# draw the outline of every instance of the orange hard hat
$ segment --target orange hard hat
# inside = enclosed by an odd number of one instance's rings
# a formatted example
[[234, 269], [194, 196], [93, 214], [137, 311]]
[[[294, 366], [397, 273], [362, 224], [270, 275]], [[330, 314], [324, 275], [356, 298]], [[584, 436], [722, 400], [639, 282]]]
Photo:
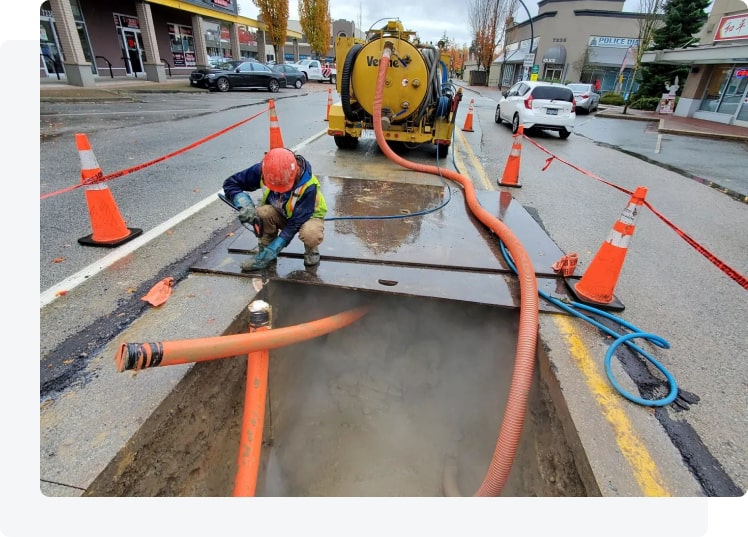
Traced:
[[294, 153], [288, 149], [284, 148], [274, 148], [266, 153], [261, 166], [263, 181], [268, 188], [276, 192], [286, 192], [292, 189], [295, 182], [298, 168], [298, 164]]

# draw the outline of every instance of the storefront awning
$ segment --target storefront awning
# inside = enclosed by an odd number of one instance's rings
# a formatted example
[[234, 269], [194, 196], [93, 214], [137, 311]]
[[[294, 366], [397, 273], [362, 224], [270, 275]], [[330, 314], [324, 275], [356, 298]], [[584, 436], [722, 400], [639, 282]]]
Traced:
[[499, 55], [499, 57], [493, 62], [494, 64], [509, 63], [523, 63], [525, 58], [530, 51], [526, 48], [516, 49], [510, 52], [505, 59], [503, 54]]
[[556, 64], [565, 65], [566, 61], [566, 50], [564, 45], [556, 45], [551, 47], [545, 51], [541, 58], [542, 63], [547, 64]]
[[[589, 47], [589, 63], [596, 66], [619, 67], [622, 65], [628, 49], [624, 48], [606, 47]], [[633, 54], [630, 54], [626, 67], [630, 67], [634, 63]]]
[[648, 51], [643, 54], [642, 63], [689, 64], [711, 64], [734, 63], [743, 63], [748, 61], [748, 45], [743, 44], [739, 45], [729, 44], [727, 45], [720, 45], [702, 46], [684, 49], [672, 49], [666, 50]]

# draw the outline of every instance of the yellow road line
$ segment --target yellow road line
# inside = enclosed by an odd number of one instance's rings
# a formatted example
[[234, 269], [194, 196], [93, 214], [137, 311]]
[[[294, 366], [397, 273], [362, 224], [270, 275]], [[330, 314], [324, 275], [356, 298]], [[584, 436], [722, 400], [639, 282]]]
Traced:
[[[563, 315], [553, 315], [554, 322], [567, 342], [572, 356], [577, 366], [583, 374], [588, 388], [595, 398], [604, 416], [613, 429], [618, 447], [631, 468], [635, 478], [644, 496], [670, 496], [654, 460], [644, 444], [635, 433], [632, 425], [620, 404], [621, 399], [612, 389], [606, 379], [601, 373], [583, 340], [568, 317]], [[482, 166], [462, 133], [457, 131], [462, 146], [468, 154], [476, 172], [488, 189], [495, 190], [493, 182], [489, 181]], [[454, 155], [459, 167], [464, 167], [461, 159], [455, 150]]]
[[[456, 130], [462, 146], [468, 154], [468, 156], [473, 165], [475, 171], [488, 191], [494, 189], [492, 182], [488, 179], [482, 166], [476, 155], [475, 155], [465, 137], [460, 130]], [[458, 161], [458, 167], [464, 169], [464, 164], [457, 153], [453, 151], [453, 153]]]
[[584, 375], [587, 385], [602, 411], [603, 415], [611, 425], [619, 448], [632, 469], [635, 478], [644, 496], [671, 496], [664, 484], [654, 460], [643, 443], [634, 432], [633, 427], [620, 404], [620, 398], [612, 389], [606, 379], [601, 373], [589, 351], [571, 322], [571, 318], [561, 315], [554, 315], [554, 321], [557, 327], [566, 340], [576, 365]]

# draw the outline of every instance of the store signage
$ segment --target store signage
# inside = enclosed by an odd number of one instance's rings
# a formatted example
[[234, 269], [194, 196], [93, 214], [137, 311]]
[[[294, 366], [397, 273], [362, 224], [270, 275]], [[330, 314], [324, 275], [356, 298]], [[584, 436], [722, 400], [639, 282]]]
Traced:
[[589, 36], [588, 46], [593, 47], [624, 48], [634, 47], [632, 48], [637, 48], [640, 40], [637, 38], [622, 37], [602, 36]]
[[737, 78], [744, 78], [748, 77], [748, 67], [744, 67], [742, 68], [737, 68], [735, 71], [735, 75], [733, 75]]
[[137, 18], [123, 15], [114, 14], [114, 19], [116, 27], [132, 28], [139, 29], [139, 23]]
[[726, 16], [722, 17], [714, 36], [714, 41], [724, 41], [742, 39], [748, 39], [748, 13], [743, 13], [745, 14]]

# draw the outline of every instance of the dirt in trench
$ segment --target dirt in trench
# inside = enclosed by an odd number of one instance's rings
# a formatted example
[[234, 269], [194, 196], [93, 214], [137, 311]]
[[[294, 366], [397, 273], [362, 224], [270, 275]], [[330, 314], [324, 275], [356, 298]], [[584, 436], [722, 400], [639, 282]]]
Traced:
[[[272, 282], [265, 298], [273, 307], [273, 326], [282, 327], [312, 320], [366, 303], [371, 311], [356, 323], [326, 336], [271, 351], [268, 405], [265, 422], [265, 445], [257, 491], [257, 496], [400, 496], [423, 497], [443, 496], [444, 461], [451, 455], [457, 462], [459, 491], [472, 496], [484, 480], [498, 437], [514, 363], [518, 312], [473, 304], [401, 296], [358, 293], [287, 282]], [[243, 413], [246, 356], [198, 363], [84, 494], [90, 496], [231, 496]], [[578, 496], [586, 494], [536, 368], [536, 372], [521, 440], [503, 496]], [[158, 375], [158, 368], [137, 373]]]

